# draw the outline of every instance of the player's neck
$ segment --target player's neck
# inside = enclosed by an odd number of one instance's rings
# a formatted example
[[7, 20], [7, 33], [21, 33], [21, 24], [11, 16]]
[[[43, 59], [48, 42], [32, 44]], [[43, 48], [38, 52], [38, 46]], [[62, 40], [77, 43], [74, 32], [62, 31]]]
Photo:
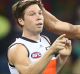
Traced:
[[35, 34], [27, 32], [25, 32], [27, 33], [23, 32], [22, 36], [35, 41], [39, 41], [40, 39], [40, 34]]

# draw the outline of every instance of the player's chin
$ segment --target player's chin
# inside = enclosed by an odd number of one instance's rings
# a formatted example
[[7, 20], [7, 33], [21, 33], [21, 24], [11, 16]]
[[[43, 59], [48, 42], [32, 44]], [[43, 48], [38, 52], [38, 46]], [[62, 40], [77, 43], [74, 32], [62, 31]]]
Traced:
[[37, 31], [38, 35], [39, 34], [43, 31]]
[[37, 33], [41, 33], [42, 31], [42, 29], [38, 29], [37, 32]]

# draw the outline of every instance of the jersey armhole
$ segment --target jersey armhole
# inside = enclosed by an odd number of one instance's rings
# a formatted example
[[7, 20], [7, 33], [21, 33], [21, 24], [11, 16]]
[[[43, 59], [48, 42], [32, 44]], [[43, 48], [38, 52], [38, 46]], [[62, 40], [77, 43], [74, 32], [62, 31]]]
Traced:
[[46, 36], [45, 35], [41, 35], [42, 37], [46, 39], [49, 44], [51, 45], [50, 39]]

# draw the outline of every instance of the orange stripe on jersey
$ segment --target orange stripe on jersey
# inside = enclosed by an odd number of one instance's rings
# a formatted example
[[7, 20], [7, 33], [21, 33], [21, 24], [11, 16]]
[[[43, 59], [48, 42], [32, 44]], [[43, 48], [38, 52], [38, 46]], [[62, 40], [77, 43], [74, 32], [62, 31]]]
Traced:
[[51, 60], [47, 67], [44, 71], [43, 74], [56, 74], [56, 58], [55, 60]]

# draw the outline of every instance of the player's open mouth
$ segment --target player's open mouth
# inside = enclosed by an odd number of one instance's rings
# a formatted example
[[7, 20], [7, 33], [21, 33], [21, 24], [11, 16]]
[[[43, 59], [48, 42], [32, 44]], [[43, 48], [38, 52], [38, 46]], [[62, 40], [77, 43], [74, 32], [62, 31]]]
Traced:
[[38, 23], [37, 25], [44, 25], [42, 23]]

